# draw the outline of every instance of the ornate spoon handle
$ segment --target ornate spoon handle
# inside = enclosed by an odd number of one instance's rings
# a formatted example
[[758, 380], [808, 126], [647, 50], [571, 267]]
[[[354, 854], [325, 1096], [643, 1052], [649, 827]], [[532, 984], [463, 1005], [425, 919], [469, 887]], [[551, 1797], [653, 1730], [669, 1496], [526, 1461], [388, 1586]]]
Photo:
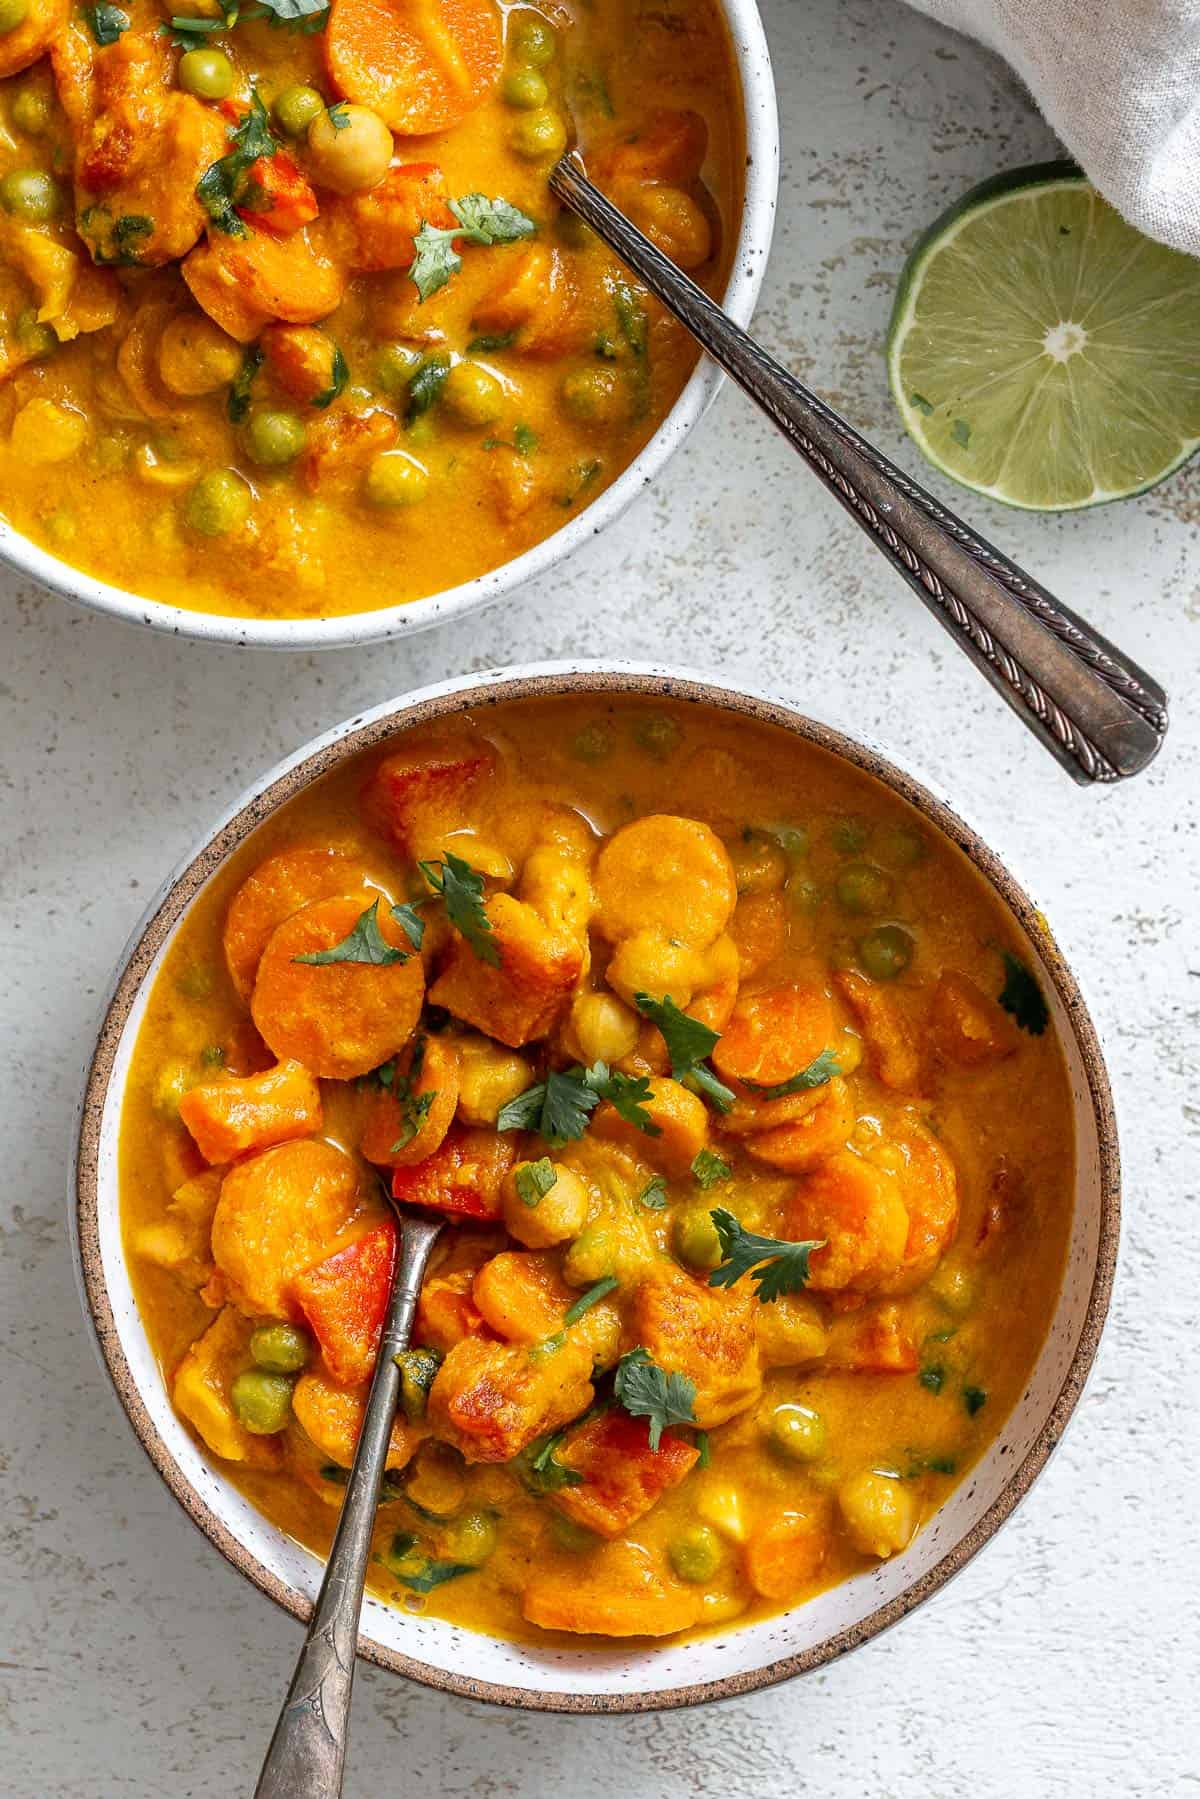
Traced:
[[1080, 784], [1116, 781], [1142, 770], [1158, 752], [1167, 728], [1167, 697], [1159, 685], [1118, 649], [894, 465], [760, 347], [610, 203], [588, 179], [577, 156], [570, 154], [557, 161], [549, 175], [550, 190], [598, 234], [785, 434], [807, 463], [1040, 740]]
[[326, 1570], [300, 1656], [255, 1791], [255, 1799], [336, 1799], [342, 1790], [358, 1626], [367, 1563], [388, 1444], [400, 1388], [400, 1371], [393, 1359], [408, 1343], [423, 1272], [441, 1222], [407, 1215], [400, 1221], [400, 1243], [392, 1294], [362, 1428]]

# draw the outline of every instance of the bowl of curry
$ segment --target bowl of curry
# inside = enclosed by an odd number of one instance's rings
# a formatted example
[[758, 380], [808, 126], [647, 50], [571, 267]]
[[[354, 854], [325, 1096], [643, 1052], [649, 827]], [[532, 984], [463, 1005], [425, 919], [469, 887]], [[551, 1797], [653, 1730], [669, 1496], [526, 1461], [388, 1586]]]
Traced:
[[300, 1617], [316, 1592], [365, 1404], [396, 1242], [384, 1187], [449, 1219], [423, 1286], [378, 1516], [360, 1647], [375, 1662], [456, 1693], [545, 1709], [637, 1710], [744, 1692], [820, 1665], [902, 1616], [970, 1559], [1026, 1491], [1067, 1422], [1095, 1351], [1115, 1265], [1118, 1155], [1105, 1067], [1084, 1003], [1043, 918], [996, 857], [949, 807], [887, 757], [779, 704], [668, 672], [555, 667], [447, 683], [348, 721], [254, 785], [153, 901], [112, 991], [84, 1096], [75, 1203], [82, 1283], [104, 1360], [136, 1432], [176, 1497], [233, 1565]]
[[401, 634], [497, 598], [591, 537], [649, 482], [707, 407], [721, 378], [682, 329], [549, 194], [545, 174], [571, 136], [596, 177], [655, 242], [747, 324], [766, 264], [777, 176], [777, 123], [768, 52], [753, 0], [546, 0], [539, 7], [488, 0], [213, 0], [67, 6], [66, 0], [2, 0], [0, 7], [0, 558], [83, 604], [181, 635], [271, 647], [334, 646]]

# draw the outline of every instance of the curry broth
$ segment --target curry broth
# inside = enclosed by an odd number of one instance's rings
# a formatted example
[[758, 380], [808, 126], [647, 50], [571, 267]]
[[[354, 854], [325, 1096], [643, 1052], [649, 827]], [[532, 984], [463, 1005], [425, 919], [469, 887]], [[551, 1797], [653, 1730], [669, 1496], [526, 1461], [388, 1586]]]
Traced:
[[[714, 0], [553, 0], [544, 17], [554, 27], [552, 60], [527, 70], [510, 46], [503, 74], [476, 108], [449, 130], [395, 140], [397, 164], [437, 164], [444, 194], [503, 196], [537, 225], [528, 241], [463, 249], [461, 271], [422, 304], [398, 254], [383, 273], [351, 271], [343, 300], [319, 328], [349, 367], [346, 389], [322, 409], [285, 392], [270, 354], [246, 390], [251, 419], [232, 424], [229, 369], [204, 393], [171, 392], [161, 353], [164, 330], [177, 317], [202, 321], [175, 264], [88, 272], [114, 321], [56, 344], [52, 332], [74, 330], [61, 273], [53, 294], [33, 262], [32, 231], [81, 263], [86, 252], [63, 216], [34, 226], [0, 211], [0, 484], [4, 517], [20, 532], [85, 572], [136, 593], [198, 611], [265, 618], [341, 615], [403, 603], [465, 582], [506, 562], [550, 535], [608, 486], [645, 445], [678, 397], [697, 359], [693, 342], [547, 195], [547, 158], [517, 153], [511, 140], [533, 114], [505, 99], [514, 67], [548, 85], [548, 117], [570, 116], [598, 172], [665, 115], [703, 120], [696, 166], [636, 186], [654, 207], [674, 193], [703, 240], [689, 259], [670, 219], [658, 239], [714, 294], [726, 285], [739, 214], [744, 150], [738, 86], [726, 30]], [[0, 178], [17, 171], [52, 171], [66, 195], [74, 142], [46, 59], [0, 85]], [[236, 101], [258, 92], [267, 106], [293, 84], [310, 84], [332, 101], [321, 37], [246, 22], [206, 40], [234, 62]], [[426, 407], [410, 381], [430, 358], [466, 365], [477, 391], [455, 407], [450, 384]], [[281, 467], [258, 460], [246, 436], [258, 411], [284, 412], [295, 446]], [[416, 468], [406, 487], [371, 482], [372, 452], [402, 452]], [[222, 502], [245, 516], [196, 509], [197, 483], [230, 470], [238, 479]], [[346, 202], [312, 177], [323, 215], [309, 230], [337, 232]], [[155, 44], [162, 13], [148, 0], [131, 0], [132, 32]], [[519, 260], [545, 256], [515, 300], [503, 291]], [[502, 9], [510, 41], [516, 24], [543, 16], [525, 6]], [[303, 144], [277, 134], [281, 147], [312, 175]], [[548, 326], [538, 310], [557, 306], [551, 287], [568, 297]], [[363, 436], [329, 438], [342, 419]], [[41, 106], [37, 133], [19, 127]], [[120, 47], [94, 51], [100, 68]], [[253, 326], [236, 334], [253, 350]]]
[[[887, 1472], [917, 1525], [932, 1514], [992, 1440], [1026, 1383], [1052, 1315], [1064, 1264], [1073, 1195], [1072, 1113], [1063, 1056], [1052, 1032], [1013, 1031], [998, 1059], [964, 1068], [940, 1056], [925, 1065], [921, 1094], [895, 1092], [875, 1077], [869, 1055], [846, 1077], [855, 1099], [852, 1144], [868, 1153], [915, 1106], [958, 1174], [959, 1226], [930, 1279], [886, 1302], [824, 1292], [814, 1300], [832, 1333], [886, 1318], [890, 1342], [914, 1346], [916, 1363], [897, 1372], [835, 1370], [821, 1361], [767, 1371], [761, 1398], [708, 1432], [707, 1466], [697, 1465], [622, 1535], [656, 1565], [698, 1526], [720, 1545], [693, 1629], [770, 1615], [873, 1564], [838, 1521], [838, 1493], [864, 1469]], [[1005, 977], [998, 946], [1016, 944], [1004, 910], [963, 856], [875, 780], [776, 729], [701, 708], [624, 698], [599, 704], [575, 698], [505, 704], [476, 714], [471, 726], [496, 745], [510, 773], [506, 797], [470, 810], [488, 844], [520, 838], [512, 795], [578, 808], [600, 835], [664, 809], [706, 822], [736, 849], [746, 831], [778, 831], [788, 850], [785, 946], [742, 984], [744, 995], [782, 980], [827, 981], [859, 960], [863, 929], [882, 917], [911, 933], [913, 961], [882, 988], [915, 1020], [924, 1019], [936, 979], [949, 968], [996, 996]], [[187, 919], [158, 977], [139, 1036], [123, 1108], [121, 1175], [125, 1244], [141, 1314], [169, 1384], [184, 1352], [214, 1316], [197, 1295], [138, 1252], [143, 1232], [161, 1223], [169, 1196], [200, 1162], [173, 1109], [180, 1088], [206, 1078], [205, 1046], [246, 1044], [248, 1020], [225, 971], [221, 935], [229, 899], [264, 857], [296, 843], [351, 845], [381, 889], [397, 900], [412, 890], [411, 870], [362, 824], [362, 779], [399, 740], [329, 775], [269, 819], [228, 864]], [[588, 1562], [612, 1550], [556, 1515], [552, 1498], [532, 1495], [506, 1464], [465, 1466], [462, 1505], [497, 1517], [495, 1549], [482, 1569], [421, 1596], [400, 1586], [381, 1560], [397, 1532], [439, 1533], [402, 1499], [382, 1506], [369, 1586], [396, 1603], [504, 1637], [543, 1642], [557, 1635], [526, 1622], [521, 1597], [532, 1573], [586, 1586]], [[733, 1164], [732, 1179], [700, 1193], [693, 1180], [670, 1178], [666, 1209], [642, 1214], [659, 1255], [673, 1255], [675, 1220], [698, 1203], [730, 1206], [748, 1226], [771, 1233], [770, 1209], [797, 1178], [757, 1162], [713, 1120], [712, 1145]], [[281, 1528], [321, 1555], [329, 1546], [341, 1487], [317, 1475], [309, 1448], [306, 1478], [224, 1462], [221, 1469]], [[756, 1594], [743, 1569], [758, 1531], [791, 1506], [825, 1520], [825, 1562], [785, 1593]], [[874, 919], [848, 913], [835, 897], [846, 870], [865, 863], [888, 872], [887, 906]], [[792, 1461], [769, 1434], [776, 1406], [804, 1406], [823, 1421], [823, 1440]], [[361, 1124], [362, 1094], [326, 1081], [325, 1134], [353, 1151]], [[464, 1235], [447, 1231], [431, 1270], [463, 1259]], [[638, 1142], [636, 1190], [656, 1169], [655, 1143]], [[860, 1033], [843, 1018], [843, 1045]], [[558, 1153], [569, 1163], [589, 1140]]]

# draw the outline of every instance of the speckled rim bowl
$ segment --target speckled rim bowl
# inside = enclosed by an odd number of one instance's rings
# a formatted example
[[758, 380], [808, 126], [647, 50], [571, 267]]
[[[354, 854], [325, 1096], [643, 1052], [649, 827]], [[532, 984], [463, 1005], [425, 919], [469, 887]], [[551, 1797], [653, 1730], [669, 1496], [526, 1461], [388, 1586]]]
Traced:
[[873, 745], [859, 743], [774, 701], [673, 671], [629, 665], [549, 664], [474, 676], [432, 686], [352, 718], [317, 739], [254, 784], [151, 901], [111, 991], [82, 1099], [73, 1210], [81, 1284], [100, 1352], [133, 1428], [174, 1495], [230, 1562], [299, 1619], [308, 1617], [322, 1568], [317, 1559], [265, 1520], [205, 1456], [174, 1413], [136, 1310], [121, 1250], [116, 1173], [122, 1090], [151, 984], [176, 929], [215, 872], [262, 820], [318, 776], [401, 729], [527, 696], [647, 694], [700, 704], [776, 725], [866, 771], [907, 801], [965, 853], [1004, 905], [1041, 979], [1067, 1059], [1074, 1102], [1078, 1174], [1067, 1270], [1051, 1329], [1026, 1391], [989, 1450], [904, 1554], [783, 1615], [690, 1642], [620, 1643], [602, 1651], [510, 1644], [367, 1599], [360, 1652], [381, 1666], [454, 1694], [518, 1707], [591, 1713], [648, 1710], [743, 1694], [816, 1668], [873, 1637], [941, 1588], [988, 1540], [1026, 1493], [1060, 1437], [1092, 1363], [1108, 1304], [1118, 1244], [1119, 1190], [1118, 1151], [1109, 1085], [1096, 1034], [1072, 974], [1041, 915], [999, 859], [946, 803]]
[[[402, 605], [335, 617], [262, 620], [197, 612], [149, 599], [90, 576], [38, 546], [0, 519], [0, 562], [83, 607], [181, 637], [242, 647], [312, 651], [398, 639], [488, 605], [545, 572], [611, 523], [660, 472], [712, 403], [724, 377], [716, 365], [702, 355], [674, 406], [640, 453], [612, 484], [549, 537], [499, 567], [451, 589]], [[726, 20], [740, 82], [746, 144], [744, 195], [741, 218], [723, 305], [738, 325], [749, 325], [765, 271], [774, 226], [779, 166], [778, 116], [770, 57], [756, 0], [716, 0]]]

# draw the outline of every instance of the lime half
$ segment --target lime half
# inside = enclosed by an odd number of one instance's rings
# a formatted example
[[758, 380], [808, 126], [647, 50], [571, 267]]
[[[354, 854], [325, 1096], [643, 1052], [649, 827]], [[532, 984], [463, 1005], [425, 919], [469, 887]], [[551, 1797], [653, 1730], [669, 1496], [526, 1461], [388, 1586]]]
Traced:
[[1102, 199], [1073, 164], [1057, 163], [1021, 169], [978, 186], [939, 219], [917, 244], [905, 267], [893, 311], [887, 346], [891, 387], [908, 431], [931, 462], [966, 487], [1017, 507], [1055, 511], [1087, 507], [1144, 491], [1171, 473], [1200, 446], [1200, 262], [1139, 235]]

